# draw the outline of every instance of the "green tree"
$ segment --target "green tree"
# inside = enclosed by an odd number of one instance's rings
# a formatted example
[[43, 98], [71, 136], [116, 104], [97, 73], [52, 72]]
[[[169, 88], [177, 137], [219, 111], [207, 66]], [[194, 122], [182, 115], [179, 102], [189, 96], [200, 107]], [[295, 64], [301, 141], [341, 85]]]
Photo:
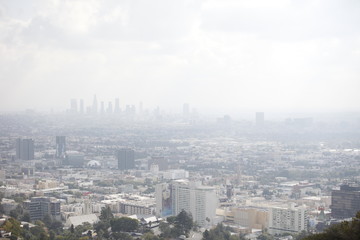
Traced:
[[191, 214], [189, 214], [185, 211], [183, 210], [176, 216], [172, 216], [167, 218], [167, 222], [161, 222], [159, 225], [159, 229], [161, 232], [161, 237], [168, 238], [172, 237], [175, 238], [181, 236], [179, 235], [184, 235], [188, 236], [188, 235], [194, 224]]
[[170, 224], [165, 222], [160, 222], [159, 227], [160, 232], [161, 230], [161, 236], [167, 238], [171, 237], [171, 231]]
[[175, 229], [178, 229], [180, 233], [180, 235], [188, 235], [193, 226], [193, 219], [190, 213], [189, 215], [185, 210], [183, 210], [176, 216], [175, 223]]
[[30, 222], [31, 221], [30, 216], [31, 215], [27, 212], [24, 212], [24, 213], [21, 218], [21, 221]]
[[9, 214], [10, 217], [16, 219], [18, 219], [19, 215], [15, 209], [14, 209], [10, 211]]
[[210, 240], [210, 234], [208, 230], [206, 229], [203, 233], [203, 240]]
[[50, 228], [48, 229], [53, 231], [57, 234], [61, 234], [63, 231], [63, 225], [61, 221], [54, 220], [56, 221], [52, 221], [51, 225], [47, 228]]
[[13, 218], [8, 218], [10, 219], [6, 220], [2, 226], [2, 227], [5, 231], [13, 233], [12, 234], [12, 236], [19, 237], [21, 236], [22, 232], [22, 230], [20, 226], [20, 222]]
[[44, 228], [40, 226], [37, 226], [30, 228], [30, 231], [35, 238], [35, 239], [39, 239], [44, 240], [48, 239], [47, 233], [46, 232]]
[[104, 235], [104, 238], [107, 238], [108, 236], [108, 228], [110, 228], [110, 222], [106, 221], [100, 221], [98, 222], [93, 225], [95, 230], [97, 234], [101, 234], [100, 233]]
[[230, 231], [221, 224], [218, 224], [215, 228], [210, 230], [211, 231], [207, 230], [203, 233], [203, 240], [228, 240], [239, 239], [241, 238], [237, 236], [233, 236], [232, 238]]
[[75, 232], [74, 225], [72, 223], [70, 227], [70, 232], [73, 233]]
[[117, 232], [132, 232], [137, 230], [139, 226], [139, 224], [138, 220], [126, 217], [123, 217], [119, 218], [115, 218], [110, 221], [110, 223], [112, 231]]
[[111, 210], [109, 206], [105, 207], [104, 206], [101, 210], [101, 215], [100, 213], [99, 219], [103, 221], [109, 221], [114, 218], [114, 217]]
[[305, 240], [359, 240], [360, 238], [360, 210], [356, 215], [352, 220], [353, 221], [344, 221], [338, 224], [333, 225], [327, 229], [322, 233], [311, 235], [304, 238], [302, 239]]
[[84, 222], [83, 224], [76, 226], [74, 230], [75, 230], [75, 235], [79, 237], [81, 237], [82, 233], [87, 231], [91, 229], [92, 229], [92, 225], [89, 223], [88, 222]]
[[275, 238], [273, 236], [268, 233], [265, 232], [263, 233], [259, 236], [258, 235], [257, 240], [272, 240]]
[[153, 234], [155, 233], [151, 232], [148, 232], [146, 233], [141, 237], [145, 240], [159, 240], [161, 239], [157, 236]]
[[112, 239], [117, 240], [133, 240], [133, 239], [129, 234], [120, 232], [113, 232], [112, 235]]

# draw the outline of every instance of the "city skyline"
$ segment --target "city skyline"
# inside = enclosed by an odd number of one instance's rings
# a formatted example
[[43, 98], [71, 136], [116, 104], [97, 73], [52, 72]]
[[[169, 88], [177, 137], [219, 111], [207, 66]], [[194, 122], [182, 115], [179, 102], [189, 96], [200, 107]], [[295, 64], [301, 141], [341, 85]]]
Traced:
[[150, 3], [143, 1], [134, 2], [102, 1], [19, 1], [0, 2], [0, 32], [4, 37], [0, 39], [0, 80], [3, 91], [0, 97], [0, 111], [4, 112], [31, 109], [42, 111], [63, 111], [68, 108], [68, 100], [81, 96], [87, 103], [95, 93], [106, 102], [118, 97], [128, 104], [146, 103], [149, 108], [179, 109], [185, 102], [196, 108], [211, 111], [221, 111], [224, 107], [228, 111], [303, 111], [350, 112], [359, 111], [360, 98], [357, 92], [360, 87], [358, 66], [360, 61], [359, 29], [356, 23], [360, 21], [359, 3], [354, 1], [331, 1], [301, 2], [280, 0], [271, 2], [263, 1], [184, 1], [170, 2], [161, 0]]

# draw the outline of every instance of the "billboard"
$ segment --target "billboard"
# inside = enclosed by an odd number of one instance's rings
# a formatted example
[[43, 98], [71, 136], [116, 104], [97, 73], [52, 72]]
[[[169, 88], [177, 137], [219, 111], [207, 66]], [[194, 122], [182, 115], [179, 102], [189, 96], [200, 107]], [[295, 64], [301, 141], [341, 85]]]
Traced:
[[167, 184], [162, 184], [161, 195], [162, 201], [162, 206], [161, 217], [165, 217], [173, 215], [172, 214], [172, 188], [171, 184], [165, 183]]

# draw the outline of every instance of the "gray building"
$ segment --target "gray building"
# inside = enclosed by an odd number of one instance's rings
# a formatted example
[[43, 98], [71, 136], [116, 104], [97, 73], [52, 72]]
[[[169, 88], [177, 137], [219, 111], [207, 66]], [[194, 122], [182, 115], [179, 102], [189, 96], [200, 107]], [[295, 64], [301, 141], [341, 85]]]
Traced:
[[60, 201], [54, 198], [46, 197], [33, 197], [29, 200], [27, 200], [23, 203], [25, 211], [29, 212], [30, 217], [31, 221], [39, 220], [43, 220], [43, 218], [47, 215], [48, 215], [54, 220], [61, 220], [60, 209], [61, 204]]
[[18, 138], [16, 141], [16, 159], [27, 160], [33, 160], [34, 158], [34, 141], [31, 139], [24, 139]]
[[80, 167], [80, 168], [84, 166], [85, 161], [85, 157], [83, 153], [75, 151], [69, 151], [67, 154], [65, 164], [67, 164], [74, 167]]
[[356, 213], [360, 210], [360, 186], [356, 186], [342, 185], [341, 187], [340, 185], [340, 190], [333, 190], [332, 192], [331, 203], [331, 216], [335, 218], [339, 218], [341, 219], [346, 218], [350, 218], [355, 217]]
[[117, 151], [116, 156], [117, 154], [118, 164], [118, 169], [123, 170], [134, 169], [135, 167], [135, 160], [134, 151], [131, 149], [121, 149]]
[[66, 140], [65, 136], [56, 136], [56, 157], [59, 158], [64, 158], [66, 153]]

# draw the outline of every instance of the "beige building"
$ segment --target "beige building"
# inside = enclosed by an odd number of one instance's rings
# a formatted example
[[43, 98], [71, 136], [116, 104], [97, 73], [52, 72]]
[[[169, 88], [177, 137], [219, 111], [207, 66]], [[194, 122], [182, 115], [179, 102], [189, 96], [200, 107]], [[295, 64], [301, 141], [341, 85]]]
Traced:
[[242, 227], [245, 227], [253, 229], [262, 229], [267, 228], [268, 224], [268, 212], [266, 209], [250, 207], [235, 207], [237, 208], [232, 208], [232, 210], [234, 218], [234, 224], [238, 225]]
[[59, 186], [59, 183], [57, 181], [51, 180], [41, 180], [43, 181], [39, 181], [37, 185], [37, 188], [41, 190], [42, 189], [44, 189], [55, 188]]

